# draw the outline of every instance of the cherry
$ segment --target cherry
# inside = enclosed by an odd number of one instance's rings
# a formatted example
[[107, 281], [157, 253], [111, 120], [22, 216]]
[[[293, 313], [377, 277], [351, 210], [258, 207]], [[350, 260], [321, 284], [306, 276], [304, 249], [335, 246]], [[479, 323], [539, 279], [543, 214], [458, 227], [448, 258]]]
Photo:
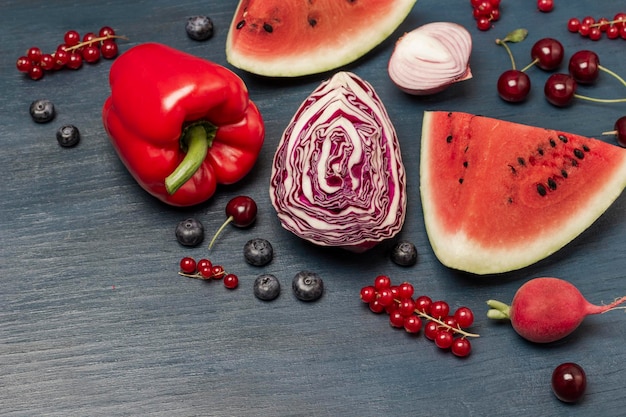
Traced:
[[555, 70], [562, 62], [564, 54], [564, 49], [562, 45], [558, 40], [551, 38], [543, 38], [536, 42], [531, 49], [531, 57], [534, 61], [530, 65], [535, 64], [540, 68], [544, 70]]
[[256, 220], [257, 210], [257, 204], [251, 197], [245, 196], [238, 196], [231, 199], [227, 204], [225, 210], [226, 216], [228, 216], [226, 220], [218, 230], [212, 239], [209, 245], [209, 250], [211, 249], [218, 236], [227, 225], [231, 223], [237, 227], [244, 228], [250, 226]]
[[511, 69], [502, 73], [498, 79], [497, 86], [498, 95], [504, 100], [512, 103], [524, 101], [530, 92], [531, 84], [530, 79], [526, 73], [515, 69]]
[[626, 147], [626, 116], [621, 116], [615, 123], [613, 131], [605, 132], [601, 133], [604, 135], [608, 135], [611, 134], [616, 135], [617, 141], [620, 146]]
[[600, 69], [599, 57], [596, 53], [588, 50], [583, 50], [575, 52], [570, 58], [568, 69], [573, 78], [579, 83], [584, 84], [591, 84], [598, 78]]
[[544, 93], [548, 102], [558, 107], [564, 107], [570, 104], [574, 98], [577, 86], [576, 82], [572, 76], [568, 74], [558, 73], [550, 76], [547, 80], [544, 87]]
[[582, 367], [575, 363], [562, 363], [553, 370], [551, 381], [551, 387], [556, 397], [561, 401], [571, 403], [576, 402], [582, 398], [586, 389], [586, 375]]

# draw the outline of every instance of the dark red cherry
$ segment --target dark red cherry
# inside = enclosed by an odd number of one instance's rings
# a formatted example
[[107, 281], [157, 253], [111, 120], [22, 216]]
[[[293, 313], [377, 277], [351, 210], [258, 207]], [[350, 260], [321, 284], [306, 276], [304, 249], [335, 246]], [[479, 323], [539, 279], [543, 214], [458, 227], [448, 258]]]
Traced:
[[547, 80], [544, 87], [544, 93], [547, 100], [552, 104], [558, 107], [564, 107], [570, 104], [574, 99], [577, 86], [576, 82], [573, 77], [567, 74], [559, 73], [550, 76]]
[[257, 212], [257, 206], [255, 201], [251, 197], [245, 196], [238, 196], [231, 199], [227, 204], [225, 210], [227, 217], [226, 221], [220, 227], [213, 237], [209, 245], [210, 250], [218, 236], [229, 223], [242, 228], [250, 226], [256, 220]]
[[599, 57], [595, 52], [587, 50], [582, 50], [573, 54], [570, 59], [568, 68], [569, 72], [576, 82], [583, 84], [591, 84], [598, 78], [600, 69]]
[[526, 73], [519, 70], [511, 69], [502, 73], [499, 78], [497, 84], [497, 89], [498, 93], [503, 100], [510, 102], [520, 102], [526, 99], [530, 91], [531, 86], [530, 79]]
[[543, 38], [536, 42], [531, 49], [531, 57], [539, 68], [550, 71], [558, 68], [563, 60], [564, 53], [564, 49], [562, 45], [558, 40], [551, 38]]

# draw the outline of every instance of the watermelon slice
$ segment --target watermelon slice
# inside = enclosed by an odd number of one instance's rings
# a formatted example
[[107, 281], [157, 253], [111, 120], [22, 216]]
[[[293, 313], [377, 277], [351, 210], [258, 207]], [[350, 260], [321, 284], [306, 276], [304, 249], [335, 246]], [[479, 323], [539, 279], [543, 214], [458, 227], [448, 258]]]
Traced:
[[426, 229], [432, 247], [439, 260], [448, 267], [477, 274], [493, 274], [519, 269], [537, 262], [563, 247], [590, 226], [612, 203], [621, 193], [626, 185], [626, 150], [604, 142], [568, 133], [458, 112], [425, 112], [422, 133], [420, 169], [420, 189]]
[[390, 36], [410, 12], [417, 0], [240, 0], [229, 30], [226, 45], [227, 61], [236, 67], [258, 75], [282, 77], [294, 77], [318, 73], [334, 69], [360, 58]]

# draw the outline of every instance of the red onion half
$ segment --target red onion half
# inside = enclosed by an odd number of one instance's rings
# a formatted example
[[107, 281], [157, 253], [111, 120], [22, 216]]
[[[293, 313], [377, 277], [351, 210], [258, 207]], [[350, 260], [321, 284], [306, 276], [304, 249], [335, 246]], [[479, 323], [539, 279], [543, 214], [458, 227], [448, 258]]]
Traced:
[[283, 227], [298, 236], [317, 245], [339, 247], [356, 252], [362, 252], [397, 234], [404, 223], [406, 207], [406, 177], [396, 133], [383, 104], [371, 85], [354, 74], [347, 72], [339, 72], [312, 92], [296, 112], [282, 136], [273, 160], [270, 188], [270, 198]]
[[472, 76], [469, 66], [469, 60], [472, 48], [472, 39], [470, 33], [462, 26], [455, 23], [445, 22], [434, 22], [422, 26], [403, 35], [397, 42], [388, 64], [388, 72], [391, 79], [400, 89], [410, 94], [419, 95], [425, 95], [440, 92], [453, 83], [471, 78]]

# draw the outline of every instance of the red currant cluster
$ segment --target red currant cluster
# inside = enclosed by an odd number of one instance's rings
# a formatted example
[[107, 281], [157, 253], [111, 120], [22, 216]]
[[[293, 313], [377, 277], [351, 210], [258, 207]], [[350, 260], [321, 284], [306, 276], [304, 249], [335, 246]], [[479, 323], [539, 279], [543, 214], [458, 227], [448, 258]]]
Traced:
[[41, 79], [46, 71], [55, 71], [63, 68], [78, 69], [82, 66], [83, 62], [96, 63], [102, 58], [111, 59], [117, 56], [118, 52], [117, 38], [126, 39], [122, 36], [117, 36], [112, 28], [106, 26], [101, 28], [98, 34], [91, 32], [87, 33], [81, 38], [80, 34], [74, 30], [67, 31], [64, 36], [64, 43], [59, 45], [54, 53], [43, 53], [39, 47], [30, 47], [25, 55], [18, 58], [16, 64], [18, 71], [26, 74], [33, 80]]
[[605, 33], [608, 39], [618, 39], [616, 38], [626, 39], [626, 13], [621, 12], [616, 14], [612, 20], [602, 17], [596, 20], [594, 17], [588, 16], [581, 19], [574, 17], [570, 19], [567, 24], [568, 30], [573, 33], [578, 33], [582, 36], [590, 39], [596, 41], [602, 38]]
[[412, 284], [405, 282], [396, 286], [391, 284], [391, 280], [386, 274], [376, 277], [373, 285], [363, 287], [360, 292], [361, 301], [368, 304], [371, 311], [375, 313], [386, 312], [389, 316], [390, 325], [395, 328], [403, 328], [410, 333], [419, 333], [423, 326], [422, 319], [426, 320], [424, 331], [425, 337], [434, 342], [436, 346], [442, 349], [450, 349], [453, 354], [459, 357], [467, 357], [471, 352], [471, 344], [468, 337], [478, 337], [479, 335], [462, 330], [473, 324], [474, 318], [472, 310], [467, 307], [460, 307], [451, 315], [449, 303], [442, 300], [433, 301], [430, 297], [423, 295], [414, 298], [414, 288]]
[[225, 272], [223, 266], [219, 265], [213, 265], [211, 261], [203, 258], [197, 261], [191, 257], [183, 257], [180, 262], [180, 270], [178, 274], [185, 277], [204, 280], [216, 280], [223, 279], [224, 286], [229, 289], [233, 289], [237, 288], [239, 281], [238, 277], [234, 274]]
[[484, 31], [489, 30], [492, 26], [492, 22], [500, 19], [500, 0], [469, 0], [473, 10], [473, 16], [476, 21], [477, 27], [480, 30]]

